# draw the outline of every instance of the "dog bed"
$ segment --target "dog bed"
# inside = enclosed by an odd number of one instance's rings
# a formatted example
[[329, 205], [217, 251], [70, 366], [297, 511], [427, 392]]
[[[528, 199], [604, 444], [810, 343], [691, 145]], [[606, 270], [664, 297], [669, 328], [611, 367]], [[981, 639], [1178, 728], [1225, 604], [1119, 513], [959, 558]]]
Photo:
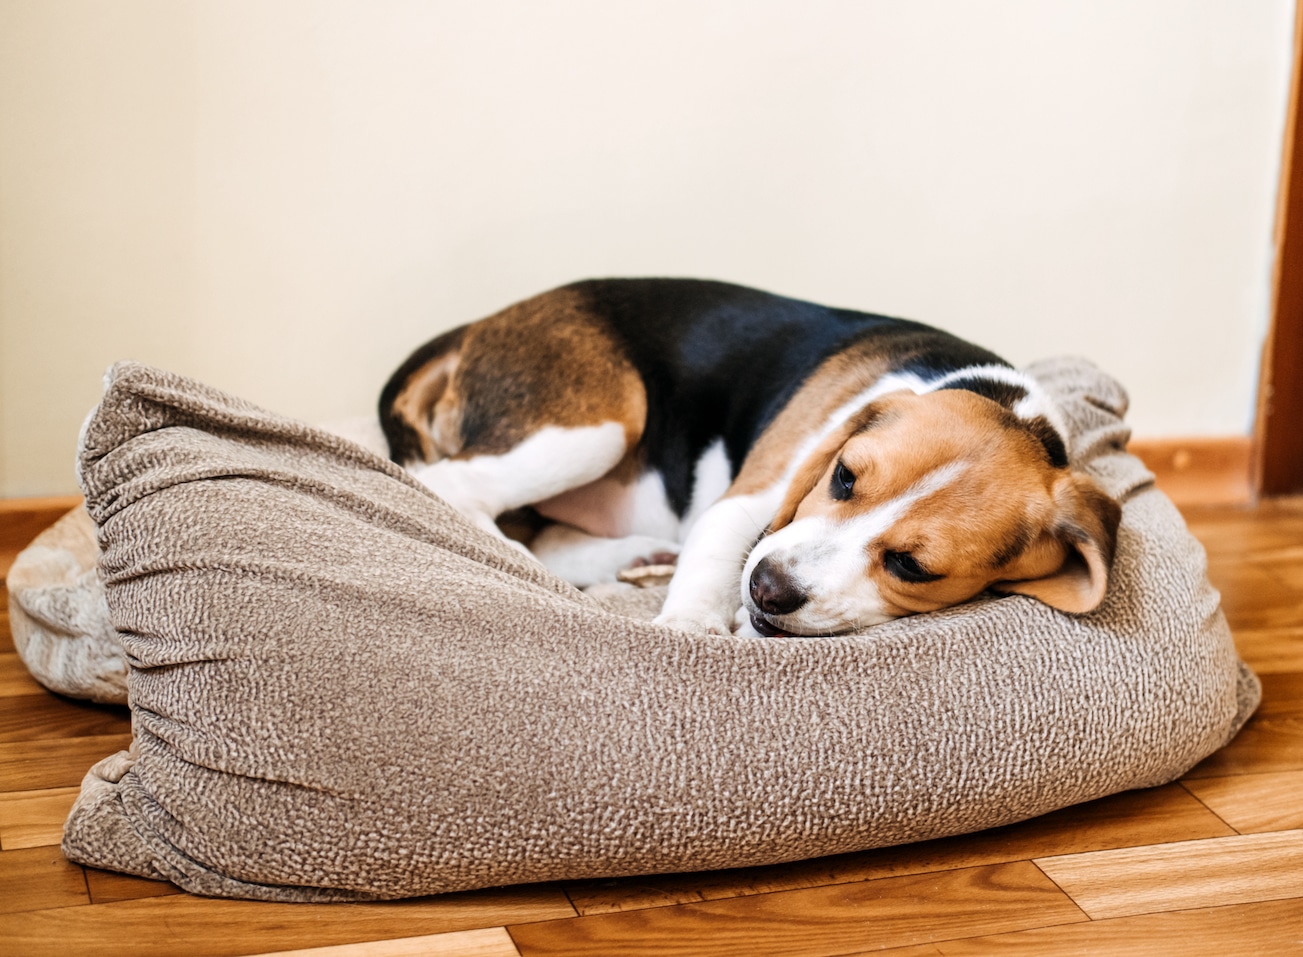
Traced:
[[[104, 601], [126, 661], [134, 744], [90, 769], [66, 827], [63, 849], [72, 861], [168, 880], [199, 894], [290, 901], [392, 898], [523, 882], [757, 865], [914, 841], [1001, 825], [1125, 789], [1168, 783], [1229, 740], [1258, 703], [1258, 682], [1238, 660], [1198, 545], [1138, 461], [1125, 453], [1124, 392], [1092, 366], [1078, 360], [1041, 363], [1032, 370], [1061, 400], [1073, 429], [1072, 456], [1125, 504], [1114, 579], [1104, 605], [1090, 616], [1070, 617], [1016, 595], [887, 623], [855, 637], [753, 639], [678, 633], [650, 622], [664, 589], [620, 591], [601, 600], [576, 590], [463, 519], [394, 465], [354, 444], [177, 376], [136, 364], [118, 364], [83, 435], [79, 474], [97, 534], [103, 594], [71, 558], [47, 586], [27, 578], [12, 599], [35, 609], [41, 588], [84, 587], [79, 601]], [[48, 685], [78, 654], [24, 656]], [[113, 657], [81, 661], [90, 673]]]

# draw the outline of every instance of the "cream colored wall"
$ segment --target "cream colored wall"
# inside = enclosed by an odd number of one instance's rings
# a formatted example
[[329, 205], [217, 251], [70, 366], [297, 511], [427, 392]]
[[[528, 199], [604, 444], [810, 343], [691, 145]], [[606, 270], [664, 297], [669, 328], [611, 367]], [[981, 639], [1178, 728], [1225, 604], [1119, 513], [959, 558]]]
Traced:
[[1136, 432], [1149, 436], [1246, 433], [1268, 300], [1273, 206], [1289, 66], [1292, 8], [1289, 0], [916, 1], [742, 0], [478, 0], [474, 3], [340, 0], [0, 0], [0, 495], [68, 493], [76, 432], [110, 361], [129, 356], [190, 374], [285, 413], [316, 420], [369, 410], [388, 371], [432, 333], [561, 282], [592, 275], [696, 275], [739, 281], [806, 298], [924, 319], [977, 339], [1018, 362], [1065, 352], [1087, 354], [1129, 384]]

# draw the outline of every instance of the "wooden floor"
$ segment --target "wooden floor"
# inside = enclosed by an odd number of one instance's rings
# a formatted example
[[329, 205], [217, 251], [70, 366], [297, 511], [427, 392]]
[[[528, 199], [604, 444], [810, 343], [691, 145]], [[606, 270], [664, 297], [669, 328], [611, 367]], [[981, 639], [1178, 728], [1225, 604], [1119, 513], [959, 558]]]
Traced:
[[[1236, 740], [1176, 783], [1148, 791], [1125, 793], [1002, 829], [916, 845], [741, 871], [529, 886], [385, 904], [286, 905], [200, 899], [171, 886], [70, 864], [59, 851], [61, 825], [86, 768], [130, 740], [127, 712], [58, 698], [32, 682], [15, 654], [6, 616], [0, 623], [0, 955], [240, 955], [303, 950], [322, 957], [421, 955], [813, 955], [1066, 954], [1303, 955], [1303, 500], [1187, 513], [1191, 526], [1209, 550], [1211, 578], [1220, 589], [1243, 656], [1263, 677], [1264, 704]], [[63, 502], [44, 509], [0, 509], [0, 573]]]

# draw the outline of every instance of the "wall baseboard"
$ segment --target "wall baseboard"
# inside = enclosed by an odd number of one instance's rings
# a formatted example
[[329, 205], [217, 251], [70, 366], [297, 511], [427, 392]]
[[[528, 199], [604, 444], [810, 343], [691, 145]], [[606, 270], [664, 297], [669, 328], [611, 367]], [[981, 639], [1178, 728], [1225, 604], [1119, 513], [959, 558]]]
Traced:
[[0, 580], [4, 579], [18, 553], [37, 535], [71, 509], [81, 504], [83, 500], [81, 496], [60, 496], [39, 498], [0, 499], [0, 523], [4, 532], [4, 544], [0, 545]]
[[82, 502], [83, 498], [79, 495], [24, 498], [0, 498], [0, 521], [4, 522], [25, 520], [29, 517], [51, 515], [57, 518]]
[[1158, 487], [1179, 506], [1222, 505], [1250, 504], [1254, 497], [1251, 477], [1252, 461], [1252, 440], [1247, 435], [1177, 439], [1152, 439], [1132, 440], [1127, 449], [1140, 458], [1155, 475]]

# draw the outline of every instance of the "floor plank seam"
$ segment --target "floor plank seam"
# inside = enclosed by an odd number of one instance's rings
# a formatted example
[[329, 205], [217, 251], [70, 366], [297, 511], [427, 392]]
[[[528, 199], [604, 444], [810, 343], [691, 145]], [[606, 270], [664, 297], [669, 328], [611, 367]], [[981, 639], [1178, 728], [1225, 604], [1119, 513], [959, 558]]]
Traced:
[[559, 882], [558, 885], [564, 897], [574, 913], [576, 917], [582, 916], [565, 882]]
[[[86, 889], [87, 901], [88, 904], [95, 904], [93, 891], [90, 886], [90, 878], [87, 869], [84, 865], [79, 865], [83, 881]], [[59, 852], [62, 853], [61, 847]]]
[[1185, 784], [1184, 780], [1178, 780], [1178, 785], [1197, 802], [1207, 810], [1208, 812], [1219, 820], [1234, 832], [1235, 836], [1244, 836], [1244, 832], [1237, 828], [1229, 821], [1204, 801]]
[[[1073, 896], [1057, 881], [1042, 868], [1036, 860], [1027, 861], [1074, 906], [1081, 914], [1084, 922], [1091, 922], [1096, 921]], [[1056, 925], [1044, 925], [1048, 926], [1058, 926]]]

